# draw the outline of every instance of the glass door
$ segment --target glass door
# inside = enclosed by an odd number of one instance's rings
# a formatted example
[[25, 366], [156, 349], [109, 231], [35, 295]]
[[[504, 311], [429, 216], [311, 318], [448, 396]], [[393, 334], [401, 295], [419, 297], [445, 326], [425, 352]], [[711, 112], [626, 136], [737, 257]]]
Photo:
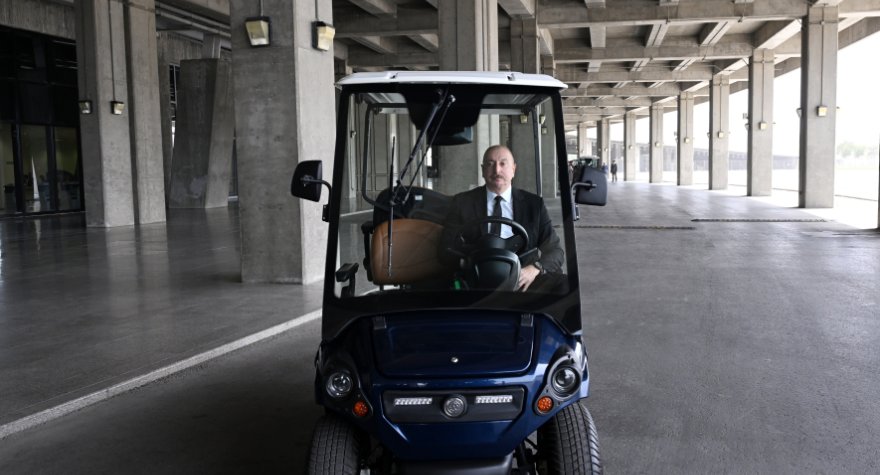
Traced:
[[47, 134], [47, 127], [40, 125], [21, 125], [20, 130], [21, 156], [22, 168], [22, 182], [24, 211], [28, 213], [35, 213], [55, 210], [55, 194], [50, 182], [54, 177], [54, 170], [50, 170]]
[[16, 180], [15, 165], [13, 143], [13, 128], [11, 123], [4, 122], [0, 122], [0, 186], [2, 193], [0, 196], [0, 216], [10, 214], [16, 213], [18, 209], [16, 197]]
[[57, 211], [77, 210], [82, 209], [81, 169], [80, 165], [78, 137], [76, 128], [70, 127], [54, 127], [54, 152], [56, 192], [57, 198]]

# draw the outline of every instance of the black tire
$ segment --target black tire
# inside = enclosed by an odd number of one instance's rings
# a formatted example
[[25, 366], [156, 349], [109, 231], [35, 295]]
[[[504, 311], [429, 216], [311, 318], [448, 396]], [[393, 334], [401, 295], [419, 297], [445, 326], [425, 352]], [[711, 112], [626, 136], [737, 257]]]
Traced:
[[601, 475], [603, 471], [599, 450], [598, 437], [594, 422], [587, 408], [577, 402], [566, 407], [538, 430], [538, 444], [539, 456], [545, 469], [540, 473], [554, 475]]
[[308, 475], [355, 475], [359, 473], [360, 467], [360, 446], [356, 431], [348, 422], [333, 414], [327, 414], [317, 421], [310, 446], [307, 470]]

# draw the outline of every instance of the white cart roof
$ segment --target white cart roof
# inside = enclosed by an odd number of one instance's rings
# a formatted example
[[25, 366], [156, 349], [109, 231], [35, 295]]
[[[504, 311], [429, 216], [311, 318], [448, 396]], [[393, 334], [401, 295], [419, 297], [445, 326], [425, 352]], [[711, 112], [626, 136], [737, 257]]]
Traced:
[[385, 71], [383, 72], [371, 72], [355, 73], [344, 78], [337, 83], [338, 86], [368, 84], [388, 84], [411, 83], [434, 84], [452, 83], [463, 84], [486, 84], [509, 85], [536, 86], [560, 89], [568, 88], [566, 84], [550, 76], [539, 74], [528, 74], [516, 72], [437, 71]]

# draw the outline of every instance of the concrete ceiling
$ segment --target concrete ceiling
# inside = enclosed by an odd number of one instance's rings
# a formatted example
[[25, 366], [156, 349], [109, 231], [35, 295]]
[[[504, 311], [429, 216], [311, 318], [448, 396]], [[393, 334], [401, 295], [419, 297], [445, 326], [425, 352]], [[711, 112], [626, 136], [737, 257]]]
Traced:
[[[552, 57], [557, 78], [570, 85], [564, 96], [566, 126], [606, 117], [617, 118], [627, 111], [646, 112], [651, 103], [666, 103], [672, 108], [680, 92], [693, 92], [700, 102], [708, 95], [707, 86], [714, 74], [730, 75], [732, 93], [747, 87], [747, 62], [756, 49], [773, 50], [778, 74], [799, 68], [801, 22], [812, 5], [838, 6], [841, 48], [880, 30], [880, 0], [498, 0], [499, 69], [510, 69], [511, 18], [533, 19], [537, 23], [539, 48], [545, 60]], [[438, 0], [333, 0], [333, 22], [336, 29], [334, 55], [354, 71], [397, 69], [425, 70], [438, 68]], [[222, 19], [224, 0], [158, 0], [156, 10], [166, 12], [162, 25], [168, 28], [176, 9], [192, 5], [199, 14], [211, 9], [213, 20]]]

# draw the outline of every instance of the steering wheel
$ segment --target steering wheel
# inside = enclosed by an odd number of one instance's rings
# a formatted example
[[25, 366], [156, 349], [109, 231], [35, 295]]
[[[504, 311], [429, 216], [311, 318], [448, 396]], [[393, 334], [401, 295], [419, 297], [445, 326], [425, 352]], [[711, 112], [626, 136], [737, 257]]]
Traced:
[[[481, 289], [515, 290], [517, 285], [521, 268], [521, 258], [528, 252], [530, 241], [528, 233], [523, 226], [511, 219], [502, 217], [486, 216], [465, 223], [460, 229], [454, 241], [462, 243], [461, 251], [464, 256], [463, 261], [466, 281], [470, 287]], [[504, 239], [498, 235], [483, 231], [491, 222], [510, 226], [513, 232], [511, 237]], [[480, 231], [475, 238], [467, 239], [471, 235], [464, 232], [472, 229]]]

